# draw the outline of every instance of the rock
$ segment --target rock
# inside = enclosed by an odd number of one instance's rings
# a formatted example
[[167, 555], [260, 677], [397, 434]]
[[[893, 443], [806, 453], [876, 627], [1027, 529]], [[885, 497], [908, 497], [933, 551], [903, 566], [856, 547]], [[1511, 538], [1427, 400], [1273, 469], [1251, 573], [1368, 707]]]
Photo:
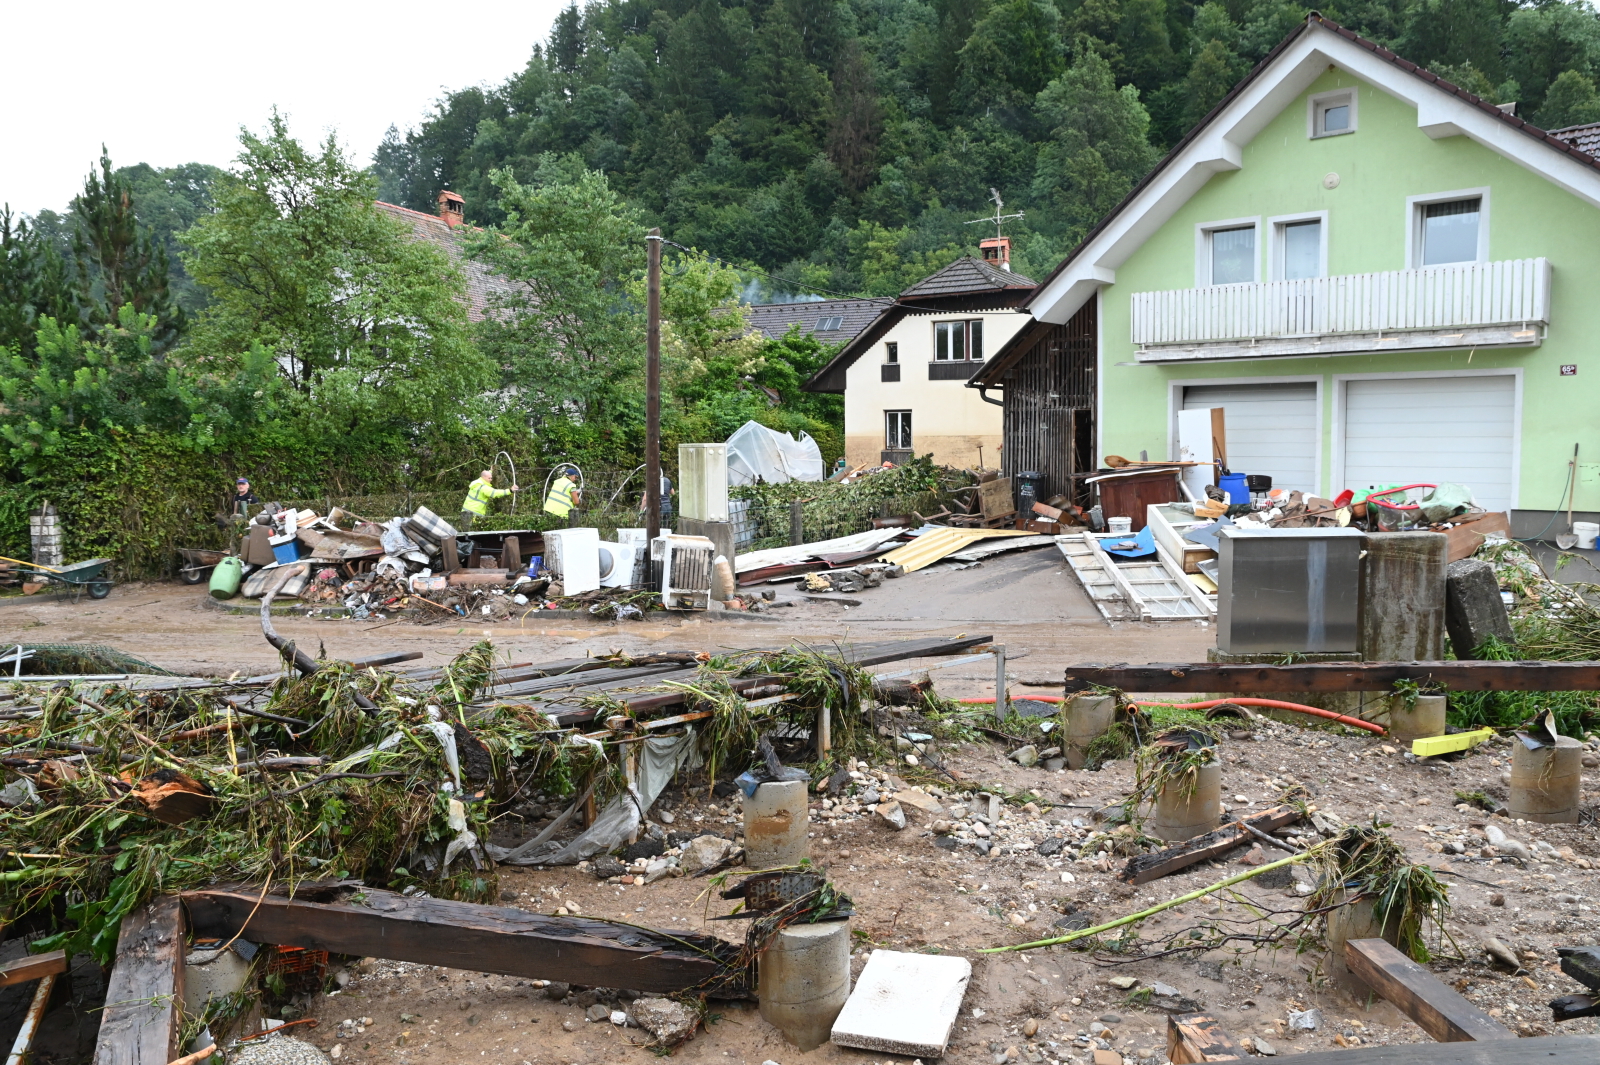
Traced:
[[898, 802], [879, 803], [875, 809], [876, 814], [895, 831], [903, 830], [906, 826], [906, 818], [903, 810]]
[[1024, 767], [1032, 767], [1039, 761], [1038, 749], [1033, 745], [1029, 744], [1013, 752], [1008, 756], [1011, 760]]
[[1493, 959], [1504, 965], [1514, 973], [1522, 971], [1522, 966], [1516, 954], [1507, 946], [1495, 937], [1487, 936], [1482, 941], [1482, 946], [1485, 952]]
[[895, 801], [905, 806], [909, 806], [934, 818], [944, 817], [946, 810], [938, 801], [918, 787], [914, 787], [897, 793], [894, 797]]
[[960, 842], [957, 837], [950, 835], [942, 835], [934, 838], [933, 845], [937, 848], [947, 850], [953, 850], [958, 847]]
[[626, 847], [624, 854], [625, 859], [630, 862], [658, 857], [664, 853], [664, 846], [661, 840], [650, 837], [646, 837]]
[[1065, 758], [1055, 757], [1044, 760], [1042, 764], [1045, 771], [1054, 772], [1064, 769], [1067, 765]]
[[569, 995], [571, 988], [569, 983], [558, 981], [552, 981], [544, 988], [545, 996], [551, 1000], [558, 1001], [564, 1000]]
[[952, 822], [945, 820], [934, 821], [930, 828], [931, 831], [938, 835], [947, 835], [954, 831], [955, 827]]
[[1275, 1048], [1265, 1040], [1257, 1036], [1254, 1040], [1256, 1052], [1264, 1056], [1276, 1056], [1277, 1052]]
[[1469, 558], [1450, 563], [1446, 572], [1445, 626], [1457, 658], [1470, 659], [1489, 636], [1495, 636], [1508, 646], [1514, 646], [1515, 638], [1493, 568], [1487, 561]]
[[1580, 759], [1581, 765], [1586, 768], [1595, 768], [1600, 767], [1600, 756], [1593, 753], [1586, 753]]
[[627, 1017], [631, 1022], [650, 1033], [660, 1047], [668, 1048], [678, 1045], [692, 1036], [698, 1024], [698, 1016], [687, 1007], [673, 1000], [655, 997], [637, 999], [628, 1006]]
[[1139, 982], [1137, 978], [1126, 976], [1115, 976], [1107, 979], [1106, 983], [1110, 986], [1125, 991], [1130, 990], [1137, 986]]
[[627, 1021], [627, 1016], [625, 1012], [621, 1010], [611, 1010], [609, 1016], [609, 1020], [614, 1026], [621, 1027], [626, 1025]]
[[585, 1013], [585, 1018], [589, 1021], [595, 1023], [601, 1022], [609, 1020], [611, 1012], [608, 1007], [597, 1002], [596, 1004], [589, 1006]]
[[616, 858], [610, 855], [600, 855], [592, 861], [590, 871], [596, 879], [603, 880], [622, 875], [627, 871], [626, 865]]
[[684, 846], [678, 863], [686, 875], [695, 875], [720, 864], [732, 854], [735, 849], [733, 842], [715, 836], [702, 835]]
[[1314, 1008], [1303, 1011], [1288, 1011], [1287, 1018], [1289, 1028], [1310, 1031], [1318, 1030], [1322, 1022], [1320, 1010]]
[[671, 864], [663, 858], [650, 861], [646, 867], [643, 882], [649, 884], [663, 878], [670, 872]]
[[1030, 1017], [1025, 1023], [1022, 1030], [1023, 1035], [1030, 1038], [1037, 1033], [1039, 1026], [1037, 1019]]
[[977, 837], [985, 839], [991, 835], [990, 829], [983, 822], [975, 822], [972, 827], [973, 832]]
[[1042, 841], [1038, 843], [1035, 849], [1038, 854], [1042, 856], [1053, 856], [1061, 853], [1065, 842], [1062, 838], [1050, 838]]
[[878, 789], [871, 787], [867, 787], [860, 796], [860, 801], [866, 805], [875, 805], [881, 800], [882, 796]]

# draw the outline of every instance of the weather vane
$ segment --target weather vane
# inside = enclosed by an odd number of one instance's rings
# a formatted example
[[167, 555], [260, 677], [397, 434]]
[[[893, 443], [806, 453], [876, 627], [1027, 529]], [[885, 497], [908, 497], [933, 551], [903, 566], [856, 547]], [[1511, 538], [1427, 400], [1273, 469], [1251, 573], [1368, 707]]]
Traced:
[[974, 224], [993, 223], [996, 228], [996, 240], [1002, 237], [1002, 226], [1005, 221], [1024, 218], [1025, 212], [1021, 211], [1011, 214], [1002, 214], [1004, 203], [997, 189], [990, 187], [990, 198], [995, 205], [994, 216], [969, 221], [964, 224]]

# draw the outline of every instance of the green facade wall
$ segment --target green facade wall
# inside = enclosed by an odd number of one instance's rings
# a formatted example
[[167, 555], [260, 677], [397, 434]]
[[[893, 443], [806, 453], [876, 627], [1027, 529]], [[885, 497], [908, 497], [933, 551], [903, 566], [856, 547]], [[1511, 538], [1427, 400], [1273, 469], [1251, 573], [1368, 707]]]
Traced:
[[[1519, 165], [1462, 136], [1434, 140], [1417, 128], [1416, 109], [1345, 73], [1329, 71], [1242, 150], [1242, 169], [1216, 175], [1119, 268], [1116, 283], [1101, 290], [1101, 454], [1173, 453], [1171, 382], [1319, 377], [1322, 408], [1321, 491], [1330, 495], [1347, 486], [1331, 483], [1334, 463], [1334, 375], [1517, 367], [1524, 373], [1515, 507], [1554, 510], [1566, 483], [1574, 443], [1581, 447], [1576, 509], [1600, 511], [1600, 360], [1588, 358], [1600, 333], [1600, 211]], [[1137, 292], [1196, 286], [1196, 224], [1258, 216], [1262, 278], [1267, 277], [1267, 217], [1327, 210], [1327, 273], [1331, 275], [1406, 269], [1407, 197], [1487, 186], [1490, 261], [1544, 257], [1552, 262], [1551, 323], [1543, 345], [1532, 349], [1422, 352], [1138, 366], [1130, 330], [1130, 294]], [[1307, 138], [1307, 96], [1358, 85], [1358, 127], [1355, 133], [1316, 140]], [[1560, 376], [1562, 364], [1577, 364], [1577, 376]], [[1328, 173], [1341, 177], [1336, 189], [1323, 187]], [[1528, 139], [1528, 155], [1549, 150]]]

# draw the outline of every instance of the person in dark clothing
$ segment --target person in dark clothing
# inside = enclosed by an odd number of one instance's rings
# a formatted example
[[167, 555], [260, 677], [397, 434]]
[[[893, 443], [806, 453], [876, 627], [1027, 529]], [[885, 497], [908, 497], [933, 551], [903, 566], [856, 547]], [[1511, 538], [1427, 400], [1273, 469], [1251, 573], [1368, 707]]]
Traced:
[[258, 498], [251, 489], [250, 483], [247, 478], [241, 477], [236, 480], [236, 493], [233, 499], [233, 513], [235, 517], [248, 517], [247, 508], [260, 502]]

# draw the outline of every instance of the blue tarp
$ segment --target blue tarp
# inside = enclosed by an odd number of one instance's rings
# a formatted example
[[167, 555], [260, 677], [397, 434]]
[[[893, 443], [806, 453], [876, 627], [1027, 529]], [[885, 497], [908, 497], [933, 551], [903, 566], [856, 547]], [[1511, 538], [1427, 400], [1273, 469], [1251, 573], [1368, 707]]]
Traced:
[[[1148, 525], [1130, 538], [1115, 537], [1100, 540], [1100, 546], [1110, 554], [1130, 559], [1136, 559], [1154, 556], [1156, 552], [1152, 529]], [[1118, 546], [1131, 543], [1136, 546], [1126, 547]]]

